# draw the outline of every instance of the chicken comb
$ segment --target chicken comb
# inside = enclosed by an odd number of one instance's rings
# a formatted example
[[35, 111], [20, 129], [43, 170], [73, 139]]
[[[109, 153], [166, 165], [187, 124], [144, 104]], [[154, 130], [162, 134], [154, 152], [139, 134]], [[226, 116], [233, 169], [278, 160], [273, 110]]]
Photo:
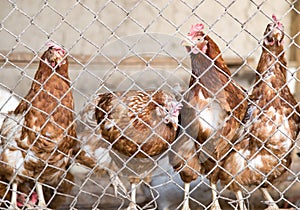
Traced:
[[203, 30], [204, 29], [204, 25], [202, 23], [198, 23], [200, 24], [192, 25], [189, 33], [188, 34], [189, 37], [194, 37], [196, 33], [197, 33]]
[[273, 20], [276, 24], [280, 30], [283, 30], [283, 25], [278, 19], [276, 16], [276, 15], [273, 14], [272, 17]]
[[48, 42], [47, 44], [48, 48], [52, 48], [56, 50], [57, 52], [58, 50], [58, 53], [62, 56], [66, 55], [65, 54], [65, 50], [61, 47], [53, 42]]

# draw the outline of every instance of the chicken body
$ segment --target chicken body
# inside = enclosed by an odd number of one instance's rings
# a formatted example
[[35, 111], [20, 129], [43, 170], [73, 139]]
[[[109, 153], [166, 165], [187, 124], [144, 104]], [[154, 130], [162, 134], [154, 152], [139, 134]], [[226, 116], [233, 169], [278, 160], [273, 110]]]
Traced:
[[279, 209], [266, 188], [269, 184], [279, 180], [286, 170], [287, 171], [291, 164], [291, 153], [297, 136], [299, 132], [299, 108], [286, 83], [286, 62], [284, 56], [284, 51], [283, 40], [284, 34], [282, 24], [273, 16], [274, 22], [269, 24], [266, 28], [262, 52], [257, 69], [257, 74], [255, 84], [250, 98], [249, 107], [245, 120], [245, 129], [240, 141], [234, 147], [234, 149], [226, 158], [223, 165], [224, 169], [220, 176], [221, 182], [226, 185], [229, 184], [232, 191], [236, 193], [237, 197], [240, 202], [240, 209], [246, 208], [243, 202], [242, 191], [243, 187], [252, 186], [259, 186], [268, 202], [270, 209]]
[[70, 80], [68, 74], [68, 62], [64, 50], [55, 44], [51, 43], [48, 50], [42, 55], [40, 63], [29, 92], [14, 111], [9, 113], [7, 117], [4, 121], [1, 130], [2, 140], [1, 167], [0, 172], [3, 178], [12, 183], [12, 200], [9, 208], [14, 209], [18, 209], [17, 202], [17, 193], [18, 186], [27, 183], [31, 183], [31, 187], [35, 188], [38, 195], [38, 206], [45, 209], [46, 205], [42, 188], [44, 184], [49, 185], [54, 188], [58, 188], [62, 178], [66, 175], [66, 171], [73, 148], [75, 144], [76, 133], [73, 118], [73, 97], [70, 88]]
[[185, 190], [185, 199], [182, 210], [190, 209], [188, 201], [189, 183], [197, 178], [200, 173], [207, 175], [211, 184], [213, 199], [211, 209], [221, 209], [218, 202], [216, 185], [220, 169], [219, 167], [233, 144], [240, 129], [241, 122], [245, 115], [247, 108], [246, 95], [242, 88], [230, 78], [231, 74], [222, 57], [218, 47], [211, 38], [203, 33], [203, 24], [193, 26], [189, 35], [189, 39], [183, 42], [191, 56], [192, 74], [188, 91], [185, 97], [185, 103], [181, 113], [181, 124], [183, 128], [179, 138], [173, 146], [175, 154], [170, 157], [171, 163], [178, 172], [179, 170], [182, 180], [186, 183]]
[[[111, 177], [117, 178], [122, 175], [128, 178], [131, 184], [131, 203], [128, 209], [137, 209], [136, 200], [136, 188], [140, 180], [148, 181], [151, 173], [157, 165], [156, 160], [162, 157], [176, 137], [179, 109], [181, 109], [181, 104], [176, 101], [173, 95], [165, 91], [138, 91], [132, 90], [127, 92], [122, 92], [106, 93], [100, 94], [96, 100], [95, 109], [89, 111], [92, 121], [95, 133], [97, 137], [86, 141], [82, 146], [82, 152], [78, 158], [80, 163], [89, 167], [107, 168]], [[117, 180], [116, 184], [123, 189], [122, 183]]]
[[142, 158], [156, 156], [168, 149], [170, 143], [174, 141], [176, 134], [180, 104], [175, 100], [174, 96], [164, 91], [150, 91], [146, 92], [136, 91], [130, 91], [126, 93], [121, 92], [112, 94], [111, 93], [99, 95], [100, 99], [96, 111], [96, 119], [101, 128], [103, 137], [110, 142], [115, 150], [127, 156], [133, 156], [137, 158]]
[[75, 160], [80, 166], [84, 166], [89, 168], [89, 170], [93, 170], [93, 174], [97, 176], [102, 176], [103, 174], [107, 174], [110, 176], [111, 182], [114, 187], [115, 192], [115, 196], [117, 196], [120, 189], [124, 195], [127, 193], [126, 189], [124, 185], [117, 174], [118, 168], [112, 159], [110, 155], [111, 145], [102, 136], [101, 131], [98, 127], [97, 121], [95, 117], [95, 113], [96, 107], [98, 103], [99, 98], [95, 98], [91, 103], [85, 105], [85, 107], [79, 114], [79, 121], [77, 124], [77, 138], [83, 142], [78, 149], [78, 155]]

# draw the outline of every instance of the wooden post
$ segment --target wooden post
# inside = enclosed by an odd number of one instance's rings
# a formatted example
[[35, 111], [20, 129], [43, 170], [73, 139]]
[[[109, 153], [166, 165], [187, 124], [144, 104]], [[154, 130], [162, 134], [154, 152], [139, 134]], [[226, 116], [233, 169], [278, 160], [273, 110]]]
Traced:
[[[294, 37], [294, 43], [297, 43], [298, 47], [294, 44], [291, 46], [290, 51], [290, 59], [288, 60], [292, 61], [293, 65], [293, 66], [297, 68], [297, 73], [296, 75], [299, 81], [300, 77], [300, 46], [300, 33], [299, 35], [300, 29], [300, 14], [299, 16], [300, 8], [300, 2], [299, 0], [294, 2], [294, 8], [291, 12], [291, 37]], [[299, 101], [300, 97], [300, 82], [296, 82], [296, 91], [295, 96], [298, 101]], [[295, 35], [298, 34], [297, 36]]]

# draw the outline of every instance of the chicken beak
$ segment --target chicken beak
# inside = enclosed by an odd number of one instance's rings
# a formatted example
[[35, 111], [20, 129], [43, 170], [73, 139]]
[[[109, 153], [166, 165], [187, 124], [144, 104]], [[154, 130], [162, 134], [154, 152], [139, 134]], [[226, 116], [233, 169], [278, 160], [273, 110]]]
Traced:
[[189, 39], [184, 39], [181, 43], [181, 45], [186, 47], [190, 47], [194, 46], [194, 43]]
[[274, 35], [275, 40], [278, 46], [279, 45], [282, 43], [283, 37], [284, 36], [282, 31], [280, 29], [276, 28], [275, 28], [273, 33]]
[[56, 51], [55, 52], [55, 58], [54, 58], [59, 67], [64, 64], [65, 64], [65, 61], [62, 54], [60, 52]]
[[185, 38], [187, 39], [184, 39], [181, 43], [181, 45], [185, 47], [188, 53], [192, 52], [190, 51], [197, 53], [197, 50], [195, 50], [195, 45], [192, 40]]
[[180, 110], [183, 108], [183, 104], [182, 103], [178, 103], [177, 107], [179, 111]]
[[282, 34], [281, 30], [280, 30], [276, 28], [275, 30], [274, 28], [275, 32], [274, 30], [274, 35], [277, 41], [280, 41], [282, 38]]

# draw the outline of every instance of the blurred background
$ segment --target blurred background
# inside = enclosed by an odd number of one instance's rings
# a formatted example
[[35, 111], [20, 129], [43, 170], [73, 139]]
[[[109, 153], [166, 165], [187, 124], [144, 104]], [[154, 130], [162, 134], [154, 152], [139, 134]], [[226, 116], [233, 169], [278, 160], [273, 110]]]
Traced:
[[[188, 32], [191, 25], [201, 22], [205, 24], [205, 30], [218, 44], [228, 64], [236, 76], [244, 77], [240, 82], [247, 87], [252, 80], [261, 50], [260, 44], [266, 24], [270, 22], [272, 14], [276, 14], [285, 27], [286, 36], [285, 40], [288, 63], [292, 73], [296, 72], [299, 65], [299, 10], [298, 1], [269, 0], [249, 1], [245, 0], [195, 1], [172, 0], [168, 1], [123, 1], [119, 0], [111, 1], [102, 0], [92, 1], [61, 1], [57, 0], [41, 1], [30, 0], [22, 1], [11, 0], [13, 1], [2, 0], [0, 4], [0, 58], [1, 66], [0, 79], [1, 85], [21, 96], [25, 94], [35, 72], [38, 58], [46, 48], [46, 44], [50, 39], [63, 46], [67, 50], [72, 61], [70, 67], [73, 84], [78, 104], [75, 108], [79, 109], [85, 99], [102, 85], [116, 89], [115, 79], [118, 83], [131, 78], [127, 78], [135, 73], [151, 69], [156, 69], [184, 80], [186, 78], [180, 74], [189, 75], [189, 61], [186, 51], [180, 44], [181, 40]], [[89, 81], [89, 87], [84, 81]]]
[[[192, 24], [203, 23], [207, 34], [214, 39], [221, 49], [224, 58], [231, 70], [234, 78], [247, 89], [251, 86], [255, 75], [255, 70], [261, 51], [261, 43], [266, 25], [272, 21], [272, 13], [285, 25], [285, 41], [286, 57], [288, 61], [288, 84], [299, 101], [300, 95], [298, 76], [300, 60], [300, 15], [300, 2], [296, 0], [152, 0], [133, 0], [129, 1], [115, 0], [70, 0], [66, 1], [56, 0], [0, 0], [0, 70], [0, 108], [1, 112], [13, 110], [17, 103], [28, 91], [42, 54], [48, 42], [52, 41], [64, 47], [68, 54], [70, 63], [69, 67], [75, 101], [76, 112], [82, 110], [87, 102], [97, 93], [117, 90], [138, 89], [174, 89], [181, 91], [187, 88], [189, 78], [191, 74], [189, 56], [180, 43], [189, 31]], [[170, 189], [173, 193], [171, 198], [158, 196], [159, 209], [176, 209], [181, 202], [182, 194], [181, 182], [177, 175], [173, 175], [174, 179], [170, 180], [166, 174], [153, 179], [151, 187], [155, 188], [158, 192]], [[73, 195], [79, 199], [75, 205], [72, 196], [70, 202], [79, 209], [83, 209], [101, 197], [101, 188], [83, 186], [82, 182], [87, 176], [83, 175], [76, 180], [78, 185]], [[294, 176], [282, 186], [278, 186], [276, 195], [283, 203], [289, 198], [293, 199], [300, 194], [297, 160], [296, 156], [293, 164]], [[206, 208], [198, 202], [205, 203], [211, 196], [203, 197], [203, 192], [211, 193], [204, 180], [200, 180], [192, 195], [198, 200], [194, 208], [199, 209]], [[140, 189], [141, 203], [152, 198], [147, 190]], [[80, 193], [83, 188], [93, 191], [93, 195]], [[254, 193], [250, 198], [255, 200], [255, 196], [262, 196]], [[118, 198], [120, 204], [124, 201]], [[71, 205], [66, 203], [66, 209]], [[229, 194], [224, 197], [233, 196]], [[171, 169], [168, 173], [173, 173]], [[259, 206], [259, 202], [254, 203]]]

